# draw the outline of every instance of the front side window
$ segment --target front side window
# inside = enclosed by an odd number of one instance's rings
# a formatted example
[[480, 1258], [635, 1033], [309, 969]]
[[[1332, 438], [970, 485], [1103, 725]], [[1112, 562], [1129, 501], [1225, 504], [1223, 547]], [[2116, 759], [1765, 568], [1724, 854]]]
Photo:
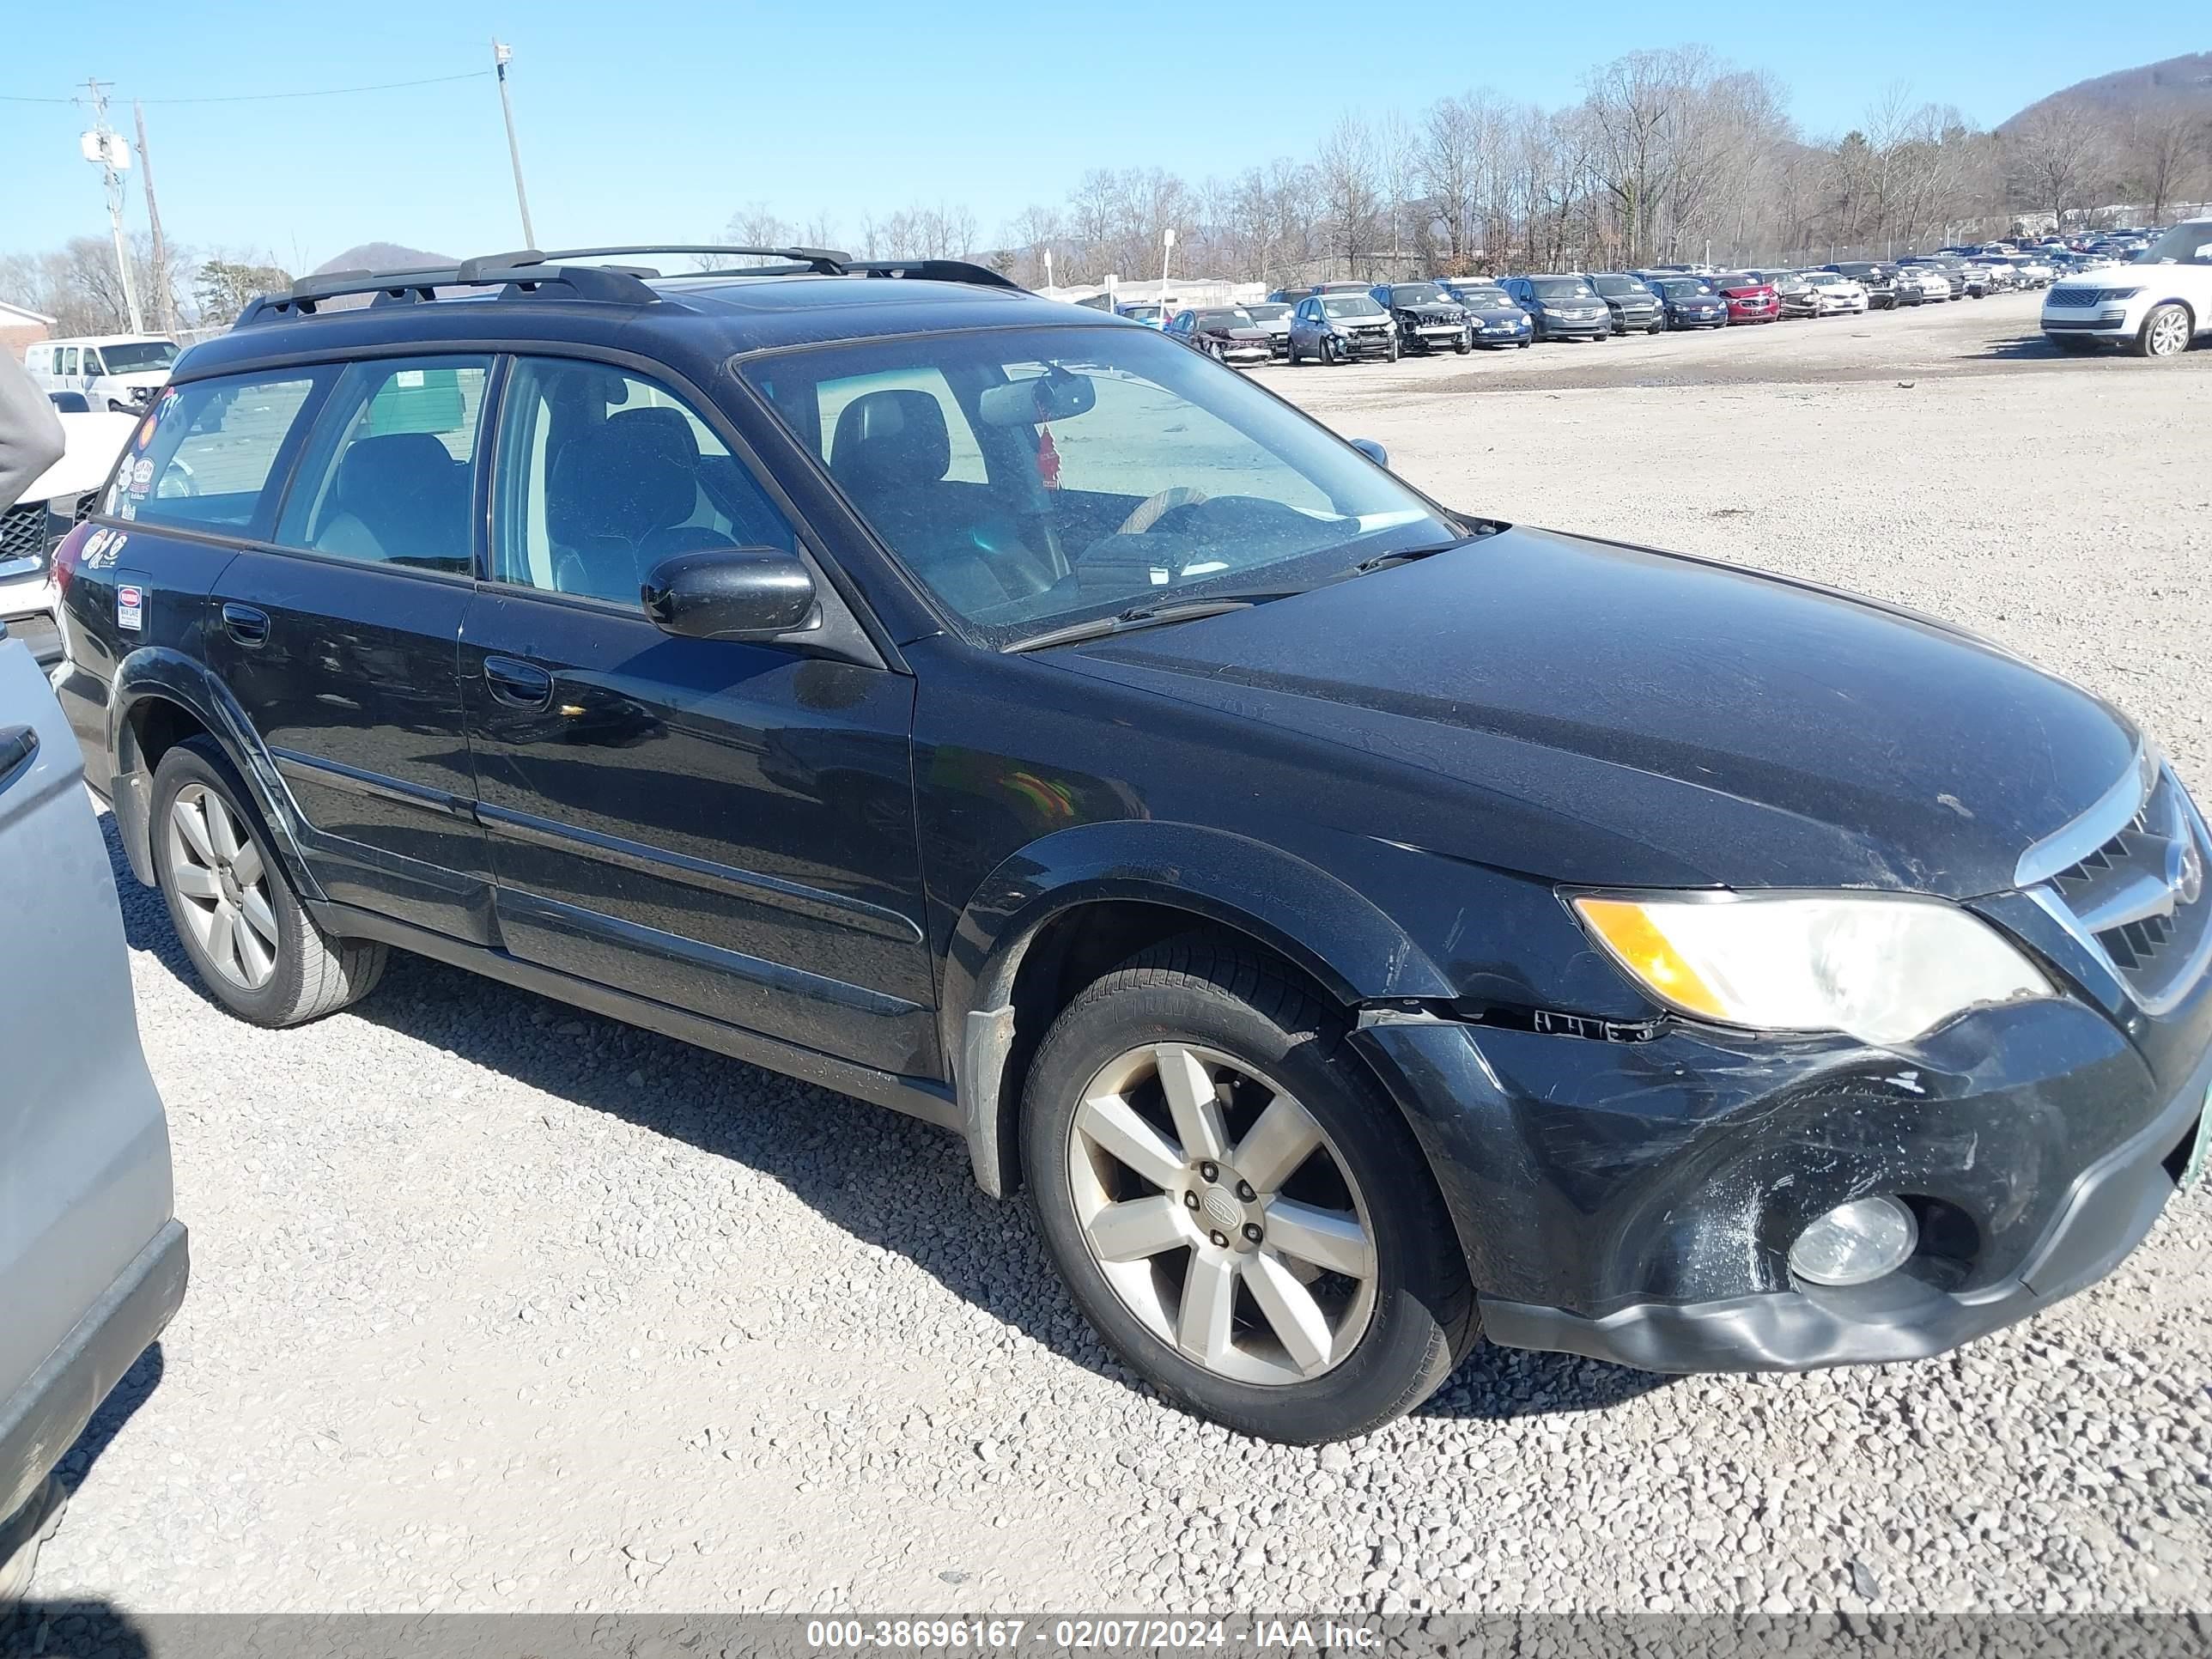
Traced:
[[600, 364], [547, 357], [517, 359], [503, 393], [491, 553], [495, 580], [635, 607], [645, 579], [659, 562], [678, 553], [738, 546], [798, 547], [790, 526], [709, 425], [678, 394], [652, 381]]
[[157, 525], [242, 531], [253, 524], [266, 486], [314, 385], [313, 371], [300, 370], [266, 378], [238, 377], [198, 381], [166, 392], [142, 422], [115, 475], [104, 510], [119, 518]]
[[[1303, 416], [1237, 376], [1223, 375], [1178, 345], [1153, 335], [1104, 327], [1039, 327], [873, 341], [754, 359], [741, 369], [888, 547], [981, 644], [1006, 647], [1061, 624], [1184, 596], [1291, 587], [1376, 555], [1452, 541], [1458, 534], [1414, 495]], [[983, 463], [980, 482], [953, 476], [951, 419], [934, 399], [888, 383], [895, 374], [943, 382]], [[880, 385], [846, 407], [822, 447], [814, 433], [822, 386]]]
[[100, 350], [95, 348], [85, 348], [84, 352], [84, 371], [88, 375], [97, 376], [112, 372], [103, 366]]
[[339, 557], [465, 575], [472, 569], [471, 525], [480, 423], [491, 359], [458, 356], [359, 362], [344, 368], [319, 418], [275, 535], [279, 544]]

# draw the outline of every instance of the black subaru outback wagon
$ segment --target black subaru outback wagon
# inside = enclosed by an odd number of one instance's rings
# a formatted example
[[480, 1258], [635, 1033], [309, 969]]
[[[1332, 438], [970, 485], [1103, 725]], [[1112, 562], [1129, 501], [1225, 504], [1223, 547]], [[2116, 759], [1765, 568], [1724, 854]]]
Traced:
[[1449, 511], [1243, 378], [1140, 326], [1024, 295], [984, 270], [789, 251], [758, 269], [667, 278], [595, 249], [302, 284], [190, 353], [59, 560], [68, 656], [56, 679], [138, 878], [159, 886], [209, 991], [244, 1018], [281, 1026], [364, 994], [398, 945], [926, 1118], [962, 1136], [987, 1190], [1027, 1188], [1073, 1297], [1108, 1342], [1170, 1396], [1240, 1430], [1300, 1442], [1360, 1432], [1419, 1402], [1476, 1336], [1667, 1370], [1782, 1370], [1925, 1355], [2027, 1314], [2112, 1269], [2203, 1157], [2212, 1014], [2204, 823], [2158, 751], [2112, 708], [1971, 635], [1798, 581]]

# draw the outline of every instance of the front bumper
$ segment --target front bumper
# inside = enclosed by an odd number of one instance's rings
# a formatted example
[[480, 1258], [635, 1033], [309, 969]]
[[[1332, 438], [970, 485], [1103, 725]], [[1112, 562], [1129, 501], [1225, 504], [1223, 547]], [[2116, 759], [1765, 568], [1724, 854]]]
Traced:
[[1609, 316], [1591, 319], [1567, 319], [1548, 317], [1542, 321], [1541, 331], [1545, 337], [1582, 337], [1598, 338], [1609, 337], [1614, 331]]
[[[1925, 1357], [2021, 1318], [2107, 1274], [2148, 1232], [2188, 1163], [2212, 1082], [2212, 996], [2203, 983], [2139, 1045], [2097, 1009], [2069, 997], [1972, 1011], [1904, 1049], [1871, 1049], [1846, 1039], [1760, 1038], [1677, 1024], [1643, 1042], [1381, 1015], [1361, 1025], [1354, 1039], [1407, 1114], [1454, 1219], [1491, 1338], [1509, 1346], [1569, 1352], [1661, 1371], [1787, 1370]], [[1788, 1247], [1808, 1223], [1839, 1204], [1873, 1194], [1903, 1197], [1921, 1220], [1921, 1248], [1902, 1268], [1870, 1285], [1839, 1291], [1797, 1283], [1787, 1267]]]
[[14, 1396], [0, 1402], [0, 1517], [5, 1517], [28, 1497], [76, 1441], [101, 1402], [147, 1347], [160, 1336], [181, 1303], [190, 1271], [186, 1229], [173, 1218], [166, 1224]]

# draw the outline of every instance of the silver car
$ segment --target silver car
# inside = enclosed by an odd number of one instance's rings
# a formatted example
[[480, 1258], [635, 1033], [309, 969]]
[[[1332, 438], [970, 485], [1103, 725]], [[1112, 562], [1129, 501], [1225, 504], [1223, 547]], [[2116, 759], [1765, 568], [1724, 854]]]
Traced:
[[186, 1231], [173, 1217], [172, 1168], [165, 1114], [140, 1047], [115, 877], [82, 780], [79, 745], [26, 643], [0, 632], [0, 974], [8, 993], [0, 1001], [0, 1609], [26, 1588], [40, 1540], [58, 1523], [63, 1492], [52, 1473], [111, 1389], [167, 1326], [183, 1297], [187, 1274]]

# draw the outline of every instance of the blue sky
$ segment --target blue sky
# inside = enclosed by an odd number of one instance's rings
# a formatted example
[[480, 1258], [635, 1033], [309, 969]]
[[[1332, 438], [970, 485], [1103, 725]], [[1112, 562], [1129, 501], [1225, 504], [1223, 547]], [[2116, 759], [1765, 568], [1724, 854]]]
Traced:
[[[488, 67], [494, 33], [514, 44], [516, 111], [540, 244], [713, 238], [736, 205], [763, 200], [792, 220], [822, 211], [848, 240], [865, 213], [935, 200], [969, 204], [988, 240], [1027, 202], [1057, 202], [1087, 167], [1160, 164], [1196, 179], [1310, 148], [1343, 111], [1418, 110], [1438, 96], [1483, 84], [1550, 105], [1571, 99], [1585, 69], [1626, 51], [1693, 40], [1782, 79], [1808, 133], [1841, 132], [1893, 82], [1987, 124], [2077, 78], [2201, 48], [2179, 18], [2124, 8], [2099, 14], [2087, 57], [2079, 6], [2051, 0], [1968, 0], [1944, 8], [1820, 9], [1817, 27], [1784, 5], [1686, 7], [1603, 0], [1576, 6], [1276, 3], [1231, 8], [1242, 21], [1138, 7], [1054, 7], [983, 0], [953, 7], [863, 0], [812, 5], [453, 1], [430, 8], [301, 8], [246, 0], [112, 12], [50, 0], [24, 0], [9, 24], [0, 94], [62, 99], [89, 73], [115, 83], [117, 124], [127, 129], [131, 96], [145, 98], [165, 229], [194, 248], [264, 249], [301, 269], [363, 240], [386, 240], [459, 255], [520, 242], [495, 84], [488, 78], [353, 96], [240, 103], [153, 101], [311, 89], [459, 74]], [[96, 173], [76, 151], [83, 114], [65, 104], [0, 102], [0, 252], [26, 252], [106, 228]], [[1348, 21], [1364, 14], [1371, 61], [1334, 68], [1318, 44], [1354, 38]], [[1393, 21], [1407, 23], [1423, 46], [1392, 51]]]

